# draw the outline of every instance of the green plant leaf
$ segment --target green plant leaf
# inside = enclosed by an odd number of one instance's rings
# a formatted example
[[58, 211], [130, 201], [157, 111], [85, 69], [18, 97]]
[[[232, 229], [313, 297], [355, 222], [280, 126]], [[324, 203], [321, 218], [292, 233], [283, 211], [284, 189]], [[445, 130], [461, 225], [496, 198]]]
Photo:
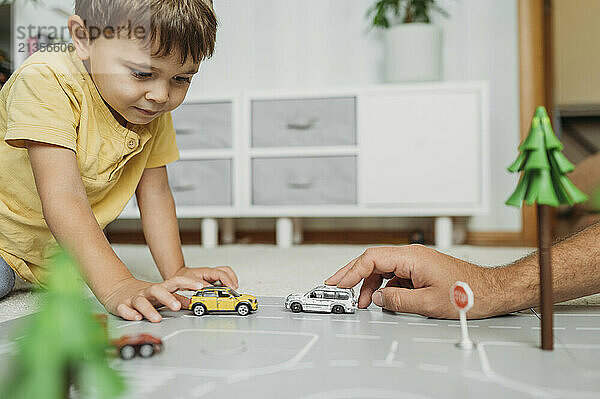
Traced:
[[370, 19], [372, 28], [386, 29], [400, 22], [406, 23], [419, 22], [430, 23], [432, 12], [437, 12], [446, 17], [449, 15], [443, 8], [436, 4], [436, 0], [377, 0], [367, 11], [366, 18]]
[[9, 378], [11, 389], [1, 392], [2, 399], [27, 399], [31, 398], [64, 399], [71, 383], [75, 383], [80, 391], [99, 393], [96, 397], [109, 398], [114, 397], [124, 388], [124, 382], [116, 372], [109, 368], [106, 358], [107, 339], [104, 329], [94, 317], [82, 292], [82, 282], [72, 259], [65, 253], [60, 253], [52, 258], [52, 264], [48, 266], [47, 293], [39, 312], [33, 315], [21, 333], [24, 337], [19, 343], [18, 354], [12, 363], [14, 372]]

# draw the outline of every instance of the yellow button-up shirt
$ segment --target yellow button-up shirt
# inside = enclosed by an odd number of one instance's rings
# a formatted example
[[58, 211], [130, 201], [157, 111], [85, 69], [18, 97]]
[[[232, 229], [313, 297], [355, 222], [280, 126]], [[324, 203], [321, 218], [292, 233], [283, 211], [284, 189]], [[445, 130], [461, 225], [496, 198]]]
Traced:
[[58, 245], [45, 222], [24, 140], [48, 143], [70, 149], [74, 151], [91, 208], [101, 228], [116, 219], [133, 195], [145, 169], [162, 166], [179, 159], [171, 117], [169, 113], [160, 116], [147, 125], [138, 125], [127, 128], [120, 125], [104, 102], [85, 67], [74, 51], [61, 52], [38, 52], [29, 57], [11, 77], [0, 92], [0, 256], [23, 278], [32, 283], [43, 284], [46, 260], [54, 253]]

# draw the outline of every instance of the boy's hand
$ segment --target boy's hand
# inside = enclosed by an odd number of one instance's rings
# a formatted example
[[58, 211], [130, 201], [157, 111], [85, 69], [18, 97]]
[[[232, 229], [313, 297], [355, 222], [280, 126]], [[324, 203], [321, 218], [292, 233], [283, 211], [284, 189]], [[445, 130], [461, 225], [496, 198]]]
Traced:
[[189, 268], [184, 266], [175, 272], [174, 276], [179, 276], [203, 283], [205, 286], [214, 284], [216, 281], [220, 281], [223, 285], [234, 289], [238, 289], [238, 279], [236, 274], [229, 266], [209, 267], [199, 267]]
[[202, 288], [203, 284], [191, 278], [179, 276], [175, 276], [160, 283], [152, 283], [139, 280], [132, 277], [122, 281], [116, 285], [114, 290], [104, 298], [99, 297], [100, 301], [110, 313], [117, 315], [127, 320], [141, 320], [145, 318], [152, 322], [160, 322], [162, 318], [155, 307], [167, 306], [171, 311], [176, 311], [189, 306], [189, 298], [174, 293], [179, 290], [196, 290]]

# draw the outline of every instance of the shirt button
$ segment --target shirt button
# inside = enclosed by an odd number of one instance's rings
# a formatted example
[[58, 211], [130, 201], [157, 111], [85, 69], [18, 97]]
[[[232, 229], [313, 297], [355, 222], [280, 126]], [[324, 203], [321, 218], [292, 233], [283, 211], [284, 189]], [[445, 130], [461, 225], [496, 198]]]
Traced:
[[137, 143], [135, 139], [128, 139], [127, 144], [128, 148], [130, 149], [134, 149], [137, 145]]

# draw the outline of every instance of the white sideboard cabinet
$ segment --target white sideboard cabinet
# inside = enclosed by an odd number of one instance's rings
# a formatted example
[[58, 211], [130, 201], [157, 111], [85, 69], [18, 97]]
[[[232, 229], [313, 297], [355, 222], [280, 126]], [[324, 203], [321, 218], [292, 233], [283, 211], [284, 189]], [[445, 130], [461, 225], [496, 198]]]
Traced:
[[[244, 217], [277, 217], [277, 244], [288, 247], [301, 239], [300, 217], [435, 216], [436, 245], [446, 247], [452, 244], [452, 216], [470, 216], [487, 213], [489, 206], [489, 118], [488, 87], [486, 82], [440, 82], [434, 83], [275, 92], [253, 92], [221, 98], [190, 98], [172, 114], [182, 159], [167, 167], [179, 218], [202, 218], [202, 244], [209, 247], [217, 244], [217, 218], [226, 218], [224, 235], [232, 236], [232, 219]], [[133, 200], [124, 211], [120, 218], [138, 218], [139, 213]]]

